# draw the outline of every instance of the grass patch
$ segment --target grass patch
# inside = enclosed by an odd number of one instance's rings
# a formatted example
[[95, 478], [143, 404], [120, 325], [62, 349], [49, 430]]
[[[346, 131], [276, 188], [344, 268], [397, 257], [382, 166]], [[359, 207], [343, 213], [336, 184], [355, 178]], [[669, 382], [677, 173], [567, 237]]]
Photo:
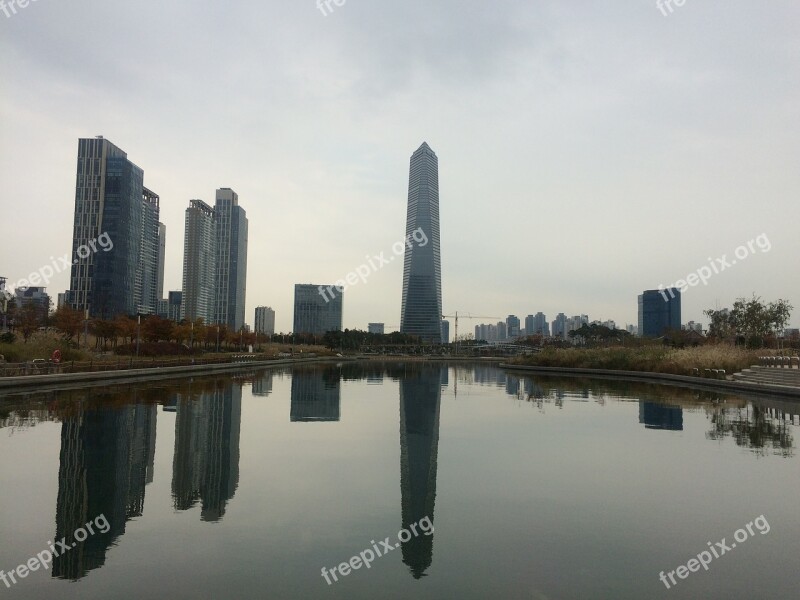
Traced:
[[720, 344], [679, 349], [675, 348], [650, 346], [631, 348], [618, 347], [589, 349], [579, 348], [558, 349], [548, 348], [539, 353], [512, 361], [513, 364], [549, 367], [582, 368], [636, 371], [686, 375], [690, 375], [693, 369], [724, 369], [728, 374], [735, 373], [758, 363], [758, 357], [775, 353], [768, 350], [749, 350], [730, 345]]

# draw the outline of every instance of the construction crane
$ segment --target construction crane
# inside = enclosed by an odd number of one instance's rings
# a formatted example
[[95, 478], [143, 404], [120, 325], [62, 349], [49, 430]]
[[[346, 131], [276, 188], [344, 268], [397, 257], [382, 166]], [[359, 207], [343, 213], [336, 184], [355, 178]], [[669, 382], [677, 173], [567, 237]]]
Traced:
[[501, 320], [503, 317], [473, 315], [469, 313], [464, 313], [460, 314], [457, 310], [454, 315], [442, 315], [442, 319], [454, 318], [454, 333], [455, 353], [458, 354], [458, 325], [459, 319], [494, 319]]

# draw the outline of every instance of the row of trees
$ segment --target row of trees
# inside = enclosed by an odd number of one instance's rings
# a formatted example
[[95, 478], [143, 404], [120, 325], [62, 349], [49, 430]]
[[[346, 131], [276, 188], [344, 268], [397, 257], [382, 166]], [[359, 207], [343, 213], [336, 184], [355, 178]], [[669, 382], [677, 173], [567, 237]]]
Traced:
[[709, 337], [725, 340], [735, 340], [739, 343], [744, 343], [750, 347], [763, 347], [766, 338], [777, 337], [788, 325], [793, 307], [788, 301], [780, 299], [774, 302], [765, 303], [760, 297], [753, 295], [751, 299], [740, 298], [733, 305], [733, 309], [710, 309], [703, 312], [710, 320], [708, 332]]
[[366, 332], [362, 330], [352, 330], [346, 329], [343, 331], [330, 331], [325, 334], [322, 339], [322, 343], [328, 348], [332, 350], [359, 350], [366, 347], [401, 346], [417, 345], [421, 343], [419, 337], [397, 332], [386, 334], [379, 334]]

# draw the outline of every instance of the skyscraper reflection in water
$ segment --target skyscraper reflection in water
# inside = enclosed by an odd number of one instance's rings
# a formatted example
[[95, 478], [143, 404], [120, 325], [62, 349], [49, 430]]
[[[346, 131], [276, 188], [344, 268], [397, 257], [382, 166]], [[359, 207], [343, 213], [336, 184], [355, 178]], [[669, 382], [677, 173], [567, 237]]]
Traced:
[[[401, 489], [402, 505], [402, 526], [405, 530], [427, 516], [433, 523], [436, 491], [437, 463], [441, 393], [441, 386], [447, 384], [447, 369], [443, 367], [420, 366], [408, 370], [400, 382]], [[432, 563], [433, 547], [433, 536], [419, 535], [402, 544], [403, 561], [410, 569], [415, 578], [421, 578]]]
[[337, 367], [330, 367], [325, 369], [313, 368], [306, 370], [297, 370], [292, 373], [290, 420], [294, 422], [332, 422], [340, 420], [341, 370]]
[[73, 532], [103, 514], [111, 527], [105, 533], [97, 532], [53, 560], [52, 577], [76, 580], [104, 564], [107, 549], [124, 533], [127, 520], [142, 515], [144, 506], [145, 486], [153, 481], [157, 409], [155, 405], [130, 404], [121, 408], [80, 409], [75, 413], [65, 417], [62, 423], [55, 541], [66, 537], [68, 546], [73, 540]]
[[232, 499], [237, 489], [239, 477], [239, 454], [242, 390], [240, 383], [229, 381], [222, 383], [215, 383], [213, 389], [180, 394], [177, 400], [175, 442], [172, 489], [175, 510], [188, 510], [201, 500], [201, 520], [206, 521], [218, 521], [224, 516], [227, 502]]

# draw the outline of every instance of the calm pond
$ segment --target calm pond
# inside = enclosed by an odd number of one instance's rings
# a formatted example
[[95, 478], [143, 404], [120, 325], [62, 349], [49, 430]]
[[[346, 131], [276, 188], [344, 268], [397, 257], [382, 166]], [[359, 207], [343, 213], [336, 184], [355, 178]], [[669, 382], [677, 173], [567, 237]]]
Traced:
[[369, 362], [258, 371], [236, 375], [76, 389], [0, 397], [0, 597], [23, 599], [477, 598], [506, 599], [797, 598], [800, 549], [800, 462], [795, 445], [800, 423], [800, 403], [657, 385], [589, 379], [518, 376], [489, 364], [385, 363]]

